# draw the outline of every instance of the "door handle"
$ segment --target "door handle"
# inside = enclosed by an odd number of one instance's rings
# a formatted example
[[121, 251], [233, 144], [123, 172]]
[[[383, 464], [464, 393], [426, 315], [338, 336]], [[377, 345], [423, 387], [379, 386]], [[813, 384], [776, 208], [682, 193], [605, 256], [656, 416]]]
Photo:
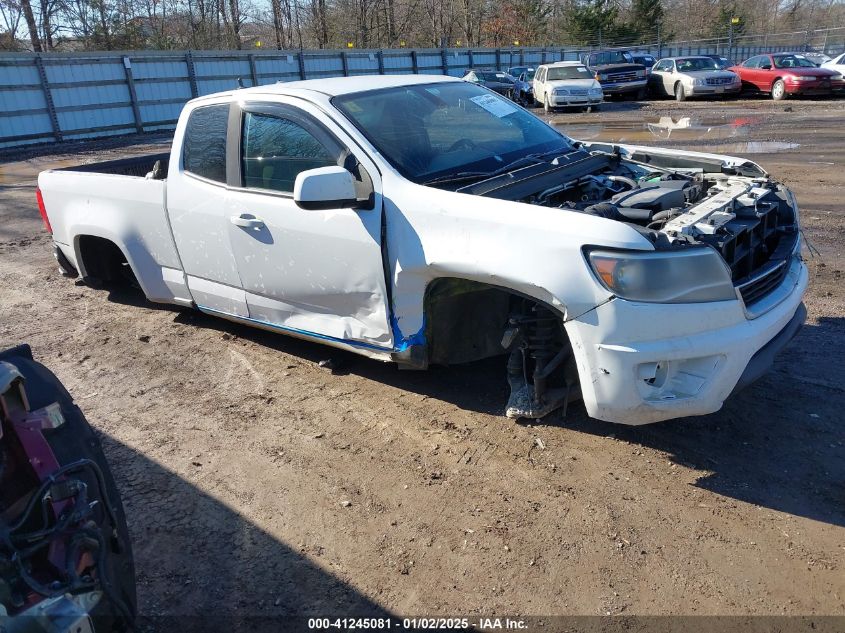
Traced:
[[264, 223], [262, 219], [249, 214], [242, 214], [238, 215], [232, 216], [230, 218], [231, 223], [242, 228], [257, 229], [263, 227]]

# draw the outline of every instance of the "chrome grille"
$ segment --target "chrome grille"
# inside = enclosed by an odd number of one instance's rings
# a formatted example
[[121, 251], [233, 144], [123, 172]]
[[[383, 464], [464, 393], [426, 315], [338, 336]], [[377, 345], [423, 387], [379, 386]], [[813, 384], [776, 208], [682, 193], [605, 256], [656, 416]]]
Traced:
[[569, 91], [571, 95], [578, 96], [585, 96], [588, 94], [588, 90], [583, 88], [574, 88]]
[[615, 73], [608, 74], [608, 82], [617, 82], [632, 81], [637, 79], [636, 71], [627, 71], [629, 72]]
[[713, 78], [706, 78], [707, 85], [727, 85], [732, 83], [733, 79], [730, 77], [715, 77]]
[[771, 264], [760, 271], [751, 279], [737, 286], [746, 306], [750, 306], [776, 288], [783, 280], [789, 268], [789, 260], [780, 260]]

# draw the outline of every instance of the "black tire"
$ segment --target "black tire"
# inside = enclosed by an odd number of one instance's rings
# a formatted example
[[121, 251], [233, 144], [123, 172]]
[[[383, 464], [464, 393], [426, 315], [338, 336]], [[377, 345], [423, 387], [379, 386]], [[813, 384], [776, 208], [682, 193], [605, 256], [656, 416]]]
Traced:
[[780, 101], [786, 98], [786, 94], [785, 83], [780, 78], [774, 82], [772, 86], [771, 93], [772, 99], [776, 101]]
[[[36, 410], [57, 402], [64, 418], [64, 424], [55, 429], [45, 432], [45, 436], [59, 464], [64, 465], [83, 458], [95, 462], [104, 476], [105, 491], [100, 491], [96, 476], [86, 470], [74, 475], [87, 483], [90, 496], [96, 491], [107, 498], [115, 513], [117, 525], [112, 525], [106, 512], [102, 512], [101, 532], [107, 537], [116, 531], [117, 538], [106, 538], [107, 547], [106, 568], [110, 589], [91, 614], [96, 632], [129, 629], [137, 611], [137, 603], [134, 560], [125, 514], [117, 488], [99, 439], [69, 393], [51, 371], [33, 359], [30, 347], [23, 345], [0, 353], [0, 359], [13, 364], [25, 378], [25, 387], [31, 410]], [[130, 622], [119, 620], [123, 616], [128, 616]], [[114, 604], [113, 597], [121, 604]]]
[[636, 100], [641, 101], [646, 99], [647, 95], [647, 90], [644, 88], [642, 88], [637, 91], [636, 96]]
[[686, 99], [686, 95], [684, 87], [680, 81], [675, 84], [674, 92], [675, 100], [679, 102], [684, 102]]

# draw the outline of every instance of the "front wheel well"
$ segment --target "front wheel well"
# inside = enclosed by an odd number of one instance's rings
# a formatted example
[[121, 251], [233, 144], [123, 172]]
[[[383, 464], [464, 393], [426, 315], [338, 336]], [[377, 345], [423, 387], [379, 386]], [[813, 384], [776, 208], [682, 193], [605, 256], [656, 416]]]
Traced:
[[507, 355], [506, 378], [512, 392], [506, 407], [506, 416], [514, 418], [540, 418], [557, 409], [563, 407], [580, 393], [572, 347], [565, 329], [562, 312], [537, 299], [511, 290], [466, 279], [442, 278], [430, 283], [425, 296], [426, 340], [427, 362], [434, 364], [456, 364]]

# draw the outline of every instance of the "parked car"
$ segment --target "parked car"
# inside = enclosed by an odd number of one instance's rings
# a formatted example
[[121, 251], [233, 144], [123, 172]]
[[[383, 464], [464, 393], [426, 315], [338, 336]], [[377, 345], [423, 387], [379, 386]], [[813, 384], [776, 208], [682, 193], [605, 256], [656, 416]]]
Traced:
[[534, 68], [529, 67], [516, 77], [515, 100], [524, 105], [535, 105], [536, 103], [533, 94], [533, 80], [536, 73]]
[[755, 56], [747, 60], [743, 64], [729, 68], [740, 76], [744, 89], [757, 92], [770, 93], [774, 100], [780, 100], [792, 95], [831, 95], [834, 91], [843, 89], [843, 75], [828, 68], [817, 68], [812, 62], [802, 55], [790, 53], [776, 53]]
[[86, 280], [119, 279], [127, 269], [149, 300], [196, 308], [203, 312], [416, 369], [500, 356], [512, 391], [505, 412], [512, 418], [539, 418], [581, 396], [591, 417], [636, 425], [717, 411], [730, 394], [761, 375], [803, 322], [807, 269], [801, 258], [798, 207], [793, 194], [754, 163], [742, 158], [651, 147], [575, 142], [524, 109], [477, 85], [441, 75], [384, 75], [286, 82], [218, 93], [188, 101], [178, 120], [170, 153], [41, 172], [38, 179], [39, 209], [65, 268]]
[[645, 53], [632, 53], [632, 58], [635, 63], [640, 64], [644, 66], [646, 70], [646, 75], [650, 74], [652, 68], [657, 61], [655, 57], [649, 54]]
[[542, 104], [546, 112], [561, 107], [579, 107], [598, 108], [604, 99], [601, 85], [593, 76], [589, 69], [579, 62], [569, 61], [542, 65], [538, 68], [533, 80], [533, 94], [536, 101]]
[[[845, 76], [845, 53], [836, 56], [827, 62], [823, 63], [821, 67], [838, 73], [843, 76]], [[833, 91], [835, 95], [841, 96], [845, 95], [845, 84], [841, 84], [837, 82], [834, 82], [833, 87]]]
[[509, 75], [515, 78], [517, 78], [526, 71], [535, 69], [531, 66], [512, 66], [507, 69], [506, 72]]
[[598, 51], [581, 54], [581, 62], [588, 67], [600, 84], [605, 95], [619, 95], [628, 96], [632, 95], [639, 99], [645, 99], [647, 88], [646, 68], [641, 64], [635, 63], [632, 54], [626, 51], [614, 50], [610, 51]]
[[823, 53], [815, 52], [805, 52], [801, 53], [794, 53], [798, 55], [802, 55], [806, 58], [810, 60], [814, 65], [818, 67], [823, 66], [827, 62], [831, 60], [831, 57]]
[[841, 74], [845, 74], [845, 52], [827, 61], [822, 64], [822, 67], [836, 71]]
[[728, 68], [734, 65], [728, 58], [721, 55], [715, 54], [702, 55], [713, 60], [717, 64], [718, 69], [723, 70]]
[[511, 99], [515, 97], [516, 83], [516, 79], [507, 73], [490, 69], [471, 69], [466, 71], [462, 79], [469, 82], [478, 84], [490, 89]]
[[683, 101], [689, 97], [738, 95], [743, 85], [738, 75], [730, 71], [719, 69], [717, 63], [709, 57], [697, 56], [695, 57], [678, 57], [662, 59], [655, 64], [649, 79], [649, 88], [652, 94], [659, 96], [673, 96], [678, 101]]
[[121, 501], [98, 437], [59, 380], [44, 366], [33, 360], [32, 350], [25, 344], [0, 353], [0, 509], [0, 623], [0, 630], [25, 633], [47, 631], [51, 633], [111, 632], [131, 630], [136, 608], [136, 590], [132, 549]]

